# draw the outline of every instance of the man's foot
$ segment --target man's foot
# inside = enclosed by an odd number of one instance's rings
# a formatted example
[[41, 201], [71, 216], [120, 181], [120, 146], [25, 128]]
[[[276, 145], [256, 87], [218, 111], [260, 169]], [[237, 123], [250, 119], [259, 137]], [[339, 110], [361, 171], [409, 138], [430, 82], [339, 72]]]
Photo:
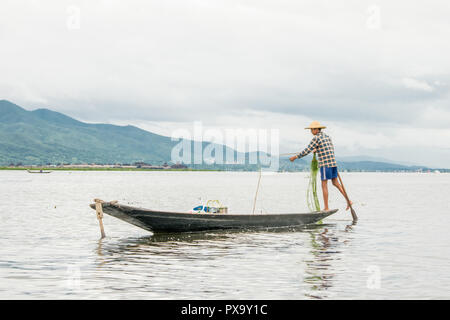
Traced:
[[323, 211], [327, 211], [331, 210], [327, 207], [323, 209]]
[[350, 201], [346, 209], [347, 212], [350, 208], [350, 207], [353, 203], [354, 202]]

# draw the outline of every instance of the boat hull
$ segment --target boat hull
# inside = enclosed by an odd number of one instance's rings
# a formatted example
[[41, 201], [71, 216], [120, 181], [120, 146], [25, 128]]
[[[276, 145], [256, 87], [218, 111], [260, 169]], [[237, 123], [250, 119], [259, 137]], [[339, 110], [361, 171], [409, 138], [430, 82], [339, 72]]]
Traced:
[[[315, 223], [337, 212], [337, 209], [324, 212], [284, 214], [210, 214], [185, 213], [158, 211], [133, 207], [116, 203], [104, 202], [102, 204], [103, 212], [107, 214], [149, 231], [156, 233], [181, 232], [191, 232], [212, 230], [277, 228], [301, 226]], [[95, 204], [90, 204], [91, 208], [95, 209]]]

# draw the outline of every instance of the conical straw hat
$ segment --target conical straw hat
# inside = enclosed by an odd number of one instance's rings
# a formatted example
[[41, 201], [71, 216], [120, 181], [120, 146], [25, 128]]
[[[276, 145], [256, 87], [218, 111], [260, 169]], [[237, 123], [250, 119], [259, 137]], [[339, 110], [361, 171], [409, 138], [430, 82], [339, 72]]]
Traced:
[[309, 127], [305, 128], [306, 129], [325, 129], [326, 127], [321, 125], [318, 121], [313, 121], [310, 125]]

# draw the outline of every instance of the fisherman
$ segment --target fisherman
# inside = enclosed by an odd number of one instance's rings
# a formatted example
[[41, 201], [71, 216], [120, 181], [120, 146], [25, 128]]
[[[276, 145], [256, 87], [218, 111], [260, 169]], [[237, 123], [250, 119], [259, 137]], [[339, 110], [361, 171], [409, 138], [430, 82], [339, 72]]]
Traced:
[[[291, 157], [290, 160], [292, 162], [307, 155], [312, 152], [317, 154], [321, 177], [324, 203], [324, 211], [329, 211], [328, 198], [328, 180], [332, 180], [332, 184], [338, 189], [345, 198], [345, 192], [338, 180], [338, 173], [337, 164], [335, 159], [334, 148], [330, 137], [321, 130], [327, 128], [321, 125], [318, 121], [313, 121], [310, 126], [304, 129], [310, 129], [314, 137], [306, 149], [296, 155]], [[351, 201], [348, 202], [347, 210], [349, 209], [352, 203]]]

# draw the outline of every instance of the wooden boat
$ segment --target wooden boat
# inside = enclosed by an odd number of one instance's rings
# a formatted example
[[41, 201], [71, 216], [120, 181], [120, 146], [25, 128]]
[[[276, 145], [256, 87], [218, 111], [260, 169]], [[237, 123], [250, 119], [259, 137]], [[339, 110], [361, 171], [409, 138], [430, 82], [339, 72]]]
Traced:
[[36, 170], [27, 170], [28, 173], [41, 173], [45, 174], [53, 172], [52, 171]]
[[[152, 232], [157, 233], [162, 232], [166, 233], [173, 232], [190, 232], [212, 230], [243, 229], [261, 229], [291, 227], [301, 226], [315, 223], [337, 212], [338, 210], [323, 211], [310, 213], [270, 214], [239, 214], [217, 213], [191, 213], [171, 212], [139, 208], [120, 204], [115, 201], [111, 202], [103, 202], [102, 205], [103, 212], [107, 214]], [[95, 210], [96, 208], [95, 203], [89, 206]]]

